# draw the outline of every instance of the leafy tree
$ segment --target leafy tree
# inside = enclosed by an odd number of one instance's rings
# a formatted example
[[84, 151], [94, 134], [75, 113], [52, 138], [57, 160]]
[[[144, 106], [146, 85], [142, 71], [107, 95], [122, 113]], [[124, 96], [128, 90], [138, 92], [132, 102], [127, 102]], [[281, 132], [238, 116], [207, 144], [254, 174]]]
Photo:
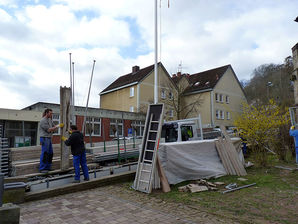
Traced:
[[289, 136], [288, 135], [289, 119], [289, 115], [287, 110], [282, 110], [273, 100], [269, 100], [269, 103], [266, 105], [250, 106], [247, 104], [243, 104], [243, 113], [237, 117], [235, 121], [235, 125], [242, 138], [249, 144], [256, 159], [257, 163], [262, 166], [267, 166], [268, 149], [278, 154], [281, 160], [285, 154], [286, 147], [280, 149], [281, 139], [285, 139], [285, 135]]

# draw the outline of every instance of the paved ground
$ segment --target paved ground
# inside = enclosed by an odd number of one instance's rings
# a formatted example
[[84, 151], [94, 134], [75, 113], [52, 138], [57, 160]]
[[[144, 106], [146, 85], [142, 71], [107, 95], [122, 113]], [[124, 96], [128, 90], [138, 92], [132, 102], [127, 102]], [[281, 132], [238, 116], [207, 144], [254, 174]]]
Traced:
[[[186, 223], [227, 223], [222, 220], [200, 211], [174, 203], [167, 203], [153, 198], [149, 195], [131, 190], [127, 185], [119, 184], [69, 194], [43, 200], [25, 203], [20, 205], [21, 209], [21, 214], [20, 223], [25, 224], [46, 223], [44, 224], [57, 223], [61, 224], [70, 223], [74, 223], [85, 224], [90, 223], [94, 224], [99, 223], [109, 224], [144, 223], [152, 224], [157, 223], [179, 224]], [[232, 223], [230, 220], [228, 223]]]

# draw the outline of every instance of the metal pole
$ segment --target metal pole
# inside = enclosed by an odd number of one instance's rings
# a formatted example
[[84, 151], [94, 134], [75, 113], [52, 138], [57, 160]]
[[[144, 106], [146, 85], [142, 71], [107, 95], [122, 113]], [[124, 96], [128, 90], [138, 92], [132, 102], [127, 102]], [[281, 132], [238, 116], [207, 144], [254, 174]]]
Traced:
[[4, 186], [4, 174], [0, 172], [0, 207], [2, 207], [3, 201]]
[[158, 46], [157, 41], [158, 43], [157, 34], [158, 36], [157, 25], [157, 0], [155, 0], [155, 31], [154, 29], [155, 35], [155, 57], [154, 74], [154, 104], [157, 104], [158, 102], [158, 69], [157, 65], [158, 55]]
[[224, 191], [221, 193], [223, 194], [235, 191], [241, 189], [249, 187], [256, 185], [256, 183], [251, 183], [253, 184], [246, 185], [232, 189]]
[[72, 115], [71, 113], [72, 117], [71, 116], [72, 120], [72, 123], [74, 126], [75, 122], [75, 117], [74, 110], [75, 112], [74, 106], [75, 108], [75, 103], [74, 88], [75, 84], [74, 73], [74, 62], [72, 62], [72, 73], [73, 71], [72, 78]]
[[73, 86], [71, 85], [73, 85], [72, 74], [72, 61], [71, 54], [73, 53], [69, 53], [69, 58], [70, 62], [69, 60], [70, 66], [70, 87], [71, 91], [70, 98], [70, 106], [71, 104], [70, 111], [70, 118], [72, 118], [73, 113], [72, 109], [73, 109], [72, 105], [73, 103], [72, 90]]
[[82, 130], [83, 136], [84, 134], [86, 121], [88, 106], [90, 93], [91, 87], [93, 76], [94, 69], [96, 60], [95, 61], [94, 59], [93, 64], [91, 75], [90, 81], [88, 94], [86, 106], [85, 111], [84, 120]]

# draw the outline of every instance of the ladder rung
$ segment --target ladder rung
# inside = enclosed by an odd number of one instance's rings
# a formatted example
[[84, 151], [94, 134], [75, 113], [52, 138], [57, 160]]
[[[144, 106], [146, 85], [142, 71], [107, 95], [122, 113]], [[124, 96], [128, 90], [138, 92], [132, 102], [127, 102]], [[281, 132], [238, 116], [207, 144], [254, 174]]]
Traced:
[[159, 131], [155, 130], [149, 130], [149, 132], [156, 132], [157, 133]]
[[152, 119], [151, 123], [159, 123], [159, 121], [153, 121]]
[[140, 180], [142, 179], [138, 180], [141, 182], [148, 183], [149, 185], [149, 181], [145, 180]]
[[152, 160], [148, 160], [144, 159], [144, 162], [148, 162], [152, 163]]
[[152, 172], [149, 170], [141, 170], [141, 172], [145, 172], [150, 173]]
[[152, 152], [154, 152], [154, 150], [149, 149], [145, 149], [145, 151]]
[[147, 141], [152, 142], [156, 142], [156, 140], [152, 140], [148, 139]]

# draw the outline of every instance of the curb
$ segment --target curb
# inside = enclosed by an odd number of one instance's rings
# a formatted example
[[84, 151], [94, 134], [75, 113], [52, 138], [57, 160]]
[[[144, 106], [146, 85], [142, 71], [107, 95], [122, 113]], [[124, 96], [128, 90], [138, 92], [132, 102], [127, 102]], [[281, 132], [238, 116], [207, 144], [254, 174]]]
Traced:
[[55, 188], [42, 190], [37, 192], [31, 192], [25, 193], [24, 200], [24, 202], [26, 202], [44, 199], [61, 195], [90, 189], [108, 185], [111, 184], [122, 182], [130, 181], [134, 180], [136, 171], [130, 171], [119, 174], [115, 174], [105, 177], [104, 177], [93, 179], [79, 183], [75, 183], [64, 185], [65, 186]]

